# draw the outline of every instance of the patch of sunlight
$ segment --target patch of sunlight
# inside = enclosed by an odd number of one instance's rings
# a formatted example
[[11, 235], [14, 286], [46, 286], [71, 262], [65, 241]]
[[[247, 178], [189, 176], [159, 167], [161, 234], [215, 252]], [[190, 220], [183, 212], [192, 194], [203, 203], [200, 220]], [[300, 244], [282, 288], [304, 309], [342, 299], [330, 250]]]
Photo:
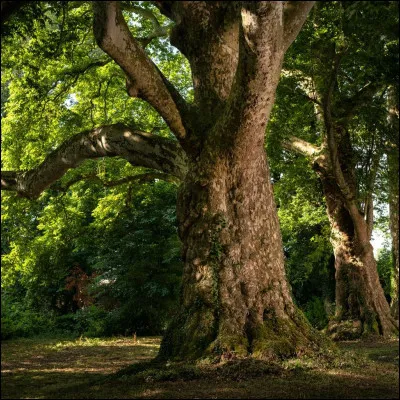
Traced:
[[[365, 380], [366, 378], [366, 376], [365, 375], [357, 374], [353, 372], [348, 372], [341, 370], [330, 370], [325, 372], [327, 375], [345, 377], [355, 379], [361, 379]], [[375, 379], [375, 377], [368, 377], [368, 379]]]
[[43, 380], [45, 377], [41, 375], [35, 375], [37, 376], [32, 376], [32, 379], [37, 380]]
[[292, 359], [286, 360], [282, 362], [282, 364], [283, 368], [288, 370], [297, 369], [311, 369], [316, 366], [312, 359], [300, 359], [294, 358]]
[[113, 370], [115, 370], [114, 369], [110, 367], [94, 368], [82, 367], [83, 368], [77, 367], [68, 367], [66, 368], [58, 368], [38, 369], [30, 369], [29, 372], [36, 373], [107, 373]]
[[163, 391], [159, 389], [147, 389], [142, 392], [142, 396], [146, 397], [157, 398], [162, 398], [157, 396], [158, 395], [159, 395], [164, 392]]
[[114, 337], [110, 338], [93, 338], [81, 337], [77, 339], [70, 341], [61, 341], [54, 344], [50, 344], [44, 347], [51, 350], [60, 350], [64, 348], [79, 347], [91, 347], [114, 346], [119, 347], [130, 346], [134, 346], [139, 345], [145, 347], [159, 347], [161, 339], [160, 337], [156, 337], [150, 338], [146, 337], [134, 339], [135, 338], [118, 338]]

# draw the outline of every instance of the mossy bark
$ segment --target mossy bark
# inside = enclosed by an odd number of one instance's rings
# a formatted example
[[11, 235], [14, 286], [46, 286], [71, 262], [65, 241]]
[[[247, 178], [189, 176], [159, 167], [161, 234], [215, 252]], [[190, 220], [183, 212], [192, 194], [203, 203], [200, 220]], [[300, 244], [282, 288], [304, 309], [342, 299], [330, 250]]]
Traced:
[[223, 358], [242, 357], [251, 354], [255, 357], [268, 358], [293, 356], [317, 348], [320, 338], [293, 304], [284, 269], [284, 260], [281, 237], [265, 153], [263, 147], [254, 148], [250, 151], [240, 148], [219, 149], [219, 154], [209, 154], [216, 152], [216, 146], [209, 146], [193, 165], [183, 186], [178, 201], [178, 214], [181, 238], [183, 242], [184, 275], [180, 310], [165, 335], [161, 346], [160, 357], [171, 359], [210, 357]]
[[[180, 236], [182, 240], [184, 266], [180, 310], [163, 338], [159, 357], [169, 359], [194, 359], [203, 357], [230, 358], [251, 355], [259, 357], [281, 357], [290, 356], [316, 346], [319, 338], [294, 305], [285, 275], [282, 242], [264, 146], [265, 129], [274, 100], [285, 50], [294, 36], [285, 30], [283, 23], [290, 15], [281, 2], [249, 2], [241, 4], [233, 2], [175, 2], [170, 11], [172, 16], [180, 14], [170, 40], [190, 61], [194, 85], [194, 122], [188, 136], [189, 171], [181, 188], [177, 208]], [[311, 6], [302, 3], [305, 8], [292, 9], [297, 19], [287, 22], [297, 33]]]

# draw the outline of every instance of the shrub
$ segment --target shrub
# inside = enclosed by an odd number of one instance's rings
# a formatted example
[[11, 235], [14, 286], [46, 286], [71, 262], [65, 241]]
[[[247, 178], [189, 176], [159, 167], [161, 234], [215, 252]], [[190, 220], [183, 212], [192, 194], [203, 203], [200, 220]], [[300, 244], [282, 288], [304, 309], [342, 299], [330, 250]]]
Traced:
[[98, 307], [91, 305], [91, 306], [83, 308], [79, 310], [73, 315], [74, 327], [75, 332], [82, 335], [89, 337], [96, 337], [105, 335], [105, 323], [107, 312]]
[[327, 325], [328, 321], [328, 316], [325, 309], [324, 303], [322, 299], [314, 296], [306, 305], [304, 308], [304, 312], [307, 318], [313, 327], [319, 329], [323, 329]]

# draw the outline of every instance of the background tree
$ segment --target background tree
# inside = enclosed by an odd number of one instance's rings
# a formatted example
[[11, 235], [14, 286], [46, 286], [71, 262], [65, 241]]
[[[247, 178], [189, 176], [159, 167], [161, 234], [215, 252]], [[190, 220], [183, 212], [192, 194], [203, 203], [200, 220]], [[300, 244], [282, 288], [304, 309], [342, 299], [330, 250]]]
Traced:
[[[332, 3], [319, 4], [304, 32], [284, 65], [286, 77], [285, 82], [288, 108], [293, 108], [295, 99], [300, 103], [308, 102], [309, 118], [306, 123], [316, 128], [300, 138], [287, 135], [283, 142], [286, 149], [307, 156], [322, 182], [332, 234], [331, 239], [335, 255], [336, 279], [336, 318], [341, 324], [331, 324], [330, 330], [338, 339], [342, 333], [338, 330], [347, 326], [351, 329], [344, 334], [356, 336], [364, 333], [375, 332], [386, 336], [398, 331], [398, 324], [390, 315], [389, 308], [380, 284], [370, 239], [373, 225], [373, 192], [379, 165], [384, 150], [385, 136], [387, 131], [385, 97], [395, 75], [393, 67], [398, 62], [396, 26], [395, 3], [375, 4], [355, 2], [336, 5]], [[373, 19], [376, 30], [369, 29]]]
[[391, 308], [393, 316], [398, 320], [399, 314], [399, 109], [398, 102], [399, 98], [398, 85], [389, 87], [388, 98], [388, 102], [389, 114], [388, 118], [389, 126], [389, 137], [387, 143], [388, 185], [389, 199], [389, 209], [390, 229], [392, 242], [393, 272], [393, 284]]

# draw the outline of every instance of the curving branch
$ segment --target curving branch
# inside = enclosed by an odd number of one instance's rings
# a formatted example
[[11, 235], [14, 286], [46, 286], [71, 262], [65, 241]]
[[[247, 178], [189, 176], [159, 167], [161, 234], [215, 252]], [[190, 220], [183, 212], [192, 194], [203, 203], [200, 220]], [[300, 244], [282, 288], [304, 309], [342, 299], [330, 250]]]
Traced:
[[135, 13], [140, 15], [144, 18], [150, 20], [153, 26], [153, 30], [148, 36], [140, 38], [136, 38], [141, 44], [144, 49], [153, 39], [160, 37], [167, 37], [169, 34], [169, 26], [161, 26], [156, 17], [150, 10], [143, 8], [139, 6], [128, 4], [122, 4], [121, 6], [123, 10]]
[[289, 136], [282, 141], [282, 147], [288, 150], [311, 158], [319, 155], [323, 149], [312, 144], [304, 140], [294, 136]]
[[160, 24], [155, 16], [150, 10], [143, 8], [142, 7], [130, 4], [123, 4], [121, 6], [124, 11], [128, 11], [133, 12], [140, 15], [146, 19], [149, 19], [151, 22], [155, 31], [157, 31], [161, 29], [164, 29]]
[[124, 158], [133, 165], [150, 168], [183, 179], [187, 171], [186, 155], [178, 143], [149, 133], [133, 130], [122, 124], [104, 126], [90, 131], [81, 132], [65, 142], [57, 149], [48, 155], [44, 161], [37, 167], [31, 170], [23, 172], [15, 171], [1, 171], [1, 189], [15, 191], [21, 196], [33, 199], [38, 197], [42, 191], [64, 175], [69, 169], [78, 167], [84, 160], [108, 156], [112, 157], [119, 156]]
[[284, 34], [283, 43], [284, 51], [286, 51], [297, 36], [315, 2], [316, 1], [286, 1], [284, 7], [284, 16], [283, 20], [284, 26]]
[[102, 2], [98, 1], [93, 3], [94, 15], [94, 34], [99, 47], [104, 51], [120, 66], [127, 76], [127, 89], [130, 96], [141, 98], [149, 103], [158, 111], [177, 138], [183, 141], [186, 135], [183, 117], [187, 112], [184, 101], [179, 94], [166, 79], [147, 55], [138, 41], [134, 39], [128, 27], [117, 2], [113, 1]]

